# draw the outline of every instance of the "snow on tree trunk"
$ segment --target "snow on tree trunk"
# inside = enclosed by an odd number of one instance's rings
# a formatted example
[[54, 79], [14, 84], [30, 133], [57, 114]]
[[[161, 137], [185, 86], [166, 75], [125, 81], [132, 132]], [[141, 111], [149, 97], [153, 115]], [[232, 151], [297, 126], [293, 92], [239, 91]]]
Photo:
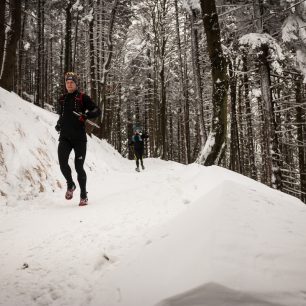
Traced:
[[281, 189], [282, 185], [280, 165], [280, 153], [278, 139], [276, 131], [277, 127], [273, 102], [272, 97], [270, 73], [271, 67], [279, 74], [282, 73], [279, 62], [284, 59], [281, 48], [270, 34], [249, 33], [240, 38], [239, 43], [242, 45], [241, 50], [245, 52], [247, 51], [251, 54], [254, 53], [258, 59], [259, 63], [259, 70], [261, 85], [261, 95], [263, 114], [263, 119], [264, 123], [263, 130], [264, 142], [263, 151], [265, 167], [265, 171], [267, 179], [267, 184], [277, 189]]
[[196, 98], [196, 102], [198, 114], [200, 131], [200, 146], [204, 146], [207, 139], [207, 133], [205, 127], [204, 117], [203, 100], [203, 90], [201, 82], [201, 73], [199, 53], [199, 33], [198, 29], [196, 25], [197, 17], [196, 10], [192, 9], [190, 15], [191, 21], [191, 25], [192, 37], [191, 35], [192, 42], [191, 46], [192, 50], [192, 54], [194, 74], [194, 79]]
[[202, 10], [202, 15], [207, 42], [207, 46], [211, 64], [213, 85], [212, 102], [213, 106], [212, 113], [211, 130], [205, 145], [202, 149], [197, 160], [200, 163], [204, 165], [209, 165], [218, 164], [220, 156], [222, 155], [222, 151], [225, 147], [227, 120], [227, 92], [228, 88], [227, 67], [225, 59], [222, 50], [219, 24], [215, 1], [213, 0], [201, 0], [200, 2]]

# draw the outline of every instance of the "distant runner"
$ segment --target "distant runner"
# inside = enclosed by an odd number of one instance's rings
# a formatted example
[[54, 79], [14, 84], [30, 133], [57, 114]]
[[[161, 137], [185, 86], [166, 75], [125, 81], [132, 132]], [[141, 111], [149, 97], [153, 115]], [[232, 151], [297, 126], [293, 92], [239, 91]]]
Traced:
[[132, 137], [130, 142], [129, 143], [130, 146], [133, 146], [135, 159], [136, 159], [136, 169], [134, 169], [138, 172], [140, 172], [139, 164], [139, 160], [141, 162], [141, 166], [144, 171], [145, 168], [143, 163], [144, 145], [144, 140], [148, 138], [149, 137], [147, 133], [143, 132], [139, 129], [135, 129], [134, 131], [134, 135]]

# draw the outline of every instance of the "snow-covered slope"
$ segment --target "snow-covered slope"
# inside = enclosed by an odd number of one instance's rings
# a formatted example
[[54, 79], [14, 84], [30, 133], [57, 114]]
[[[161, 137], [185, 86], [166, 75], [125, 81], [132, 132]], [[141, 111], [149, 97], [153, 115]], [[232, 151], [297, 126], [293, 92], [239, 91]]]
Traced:
[[[58, 192], [58, 189], [66, 188], [66, 186], [59, 169], [57, 156], [58, 134], [54, 129], [58, 116], [32, 104], [26, 102], [16, 95], [8, 92], [0, 88], [0, 190], [1, 200], [6, 202], [12, 205], [18, 201], [32, 199], [41, 193], [46, 192]], [[111, 169], [121, 168], [122, 159], [119, 153], [105, 142], [93, 137], [94, 139], [89, 138], [89, 143], [90, 149], [86, 161], [86, 168], [96, 176], [97, 168], [99, 168], [99, 173], [107, 174]], [[71, 156], [71, 162], [73, 165], [73, 153]]]
[[[109, 277], [97, 284], [97, 287], [108, 287], [114, 293], [106, 300], [105, 305], [117, 305], [114, 301], [118, 295], [117, 288], [120, 288], [120, 295], [123, 305], [154, 305], [160, 301], [160, 305], [213, 305], [306, 305], [306, 284], [303, 280], [306, 275], [305, 255], [306, 251], [305, 230], [306, 211], [305, 207], [284, 195], [259, 188], [254, 184], [245, 185], [233, 180], [233, 174], [224, 176], [224, 169], [213, 168], [206, 171], [206, 178], [203, 183], [216, 173], [223, 177], [214, 188], [200, 197], [185, 211], [154, 232], [142, 244], [138, 246], [130, 257], [122, 261], [118, 270], [111, 273]], [[92, 305], [98, 305], [98, 301], [104, 297], [102, 291]]]
[[155, 159], [145, 159], [146, 170], [139, 173], [134, 172], [134, 161], [125, 160], [108, 144], [95, 138], [89, 139], [86, 166], [90, 204], [86, 207], [78, 207], [78, 195], [71, 201], [64, 200], [65, 182], [59, 170], [57, 159], [57, 134], [54, 129], [57, 116], [24, 101], [15, 95], [0, 89], [0, 254], [0, 305], [34, 305], [151, 306], [155, 305], [194, 306], [235, 306], [240, 305], [255, 306], [306, 306], [306, 206], [298, 200], [233, 172], [217, 167], [204, 167], [195, 164], [187, 166]]

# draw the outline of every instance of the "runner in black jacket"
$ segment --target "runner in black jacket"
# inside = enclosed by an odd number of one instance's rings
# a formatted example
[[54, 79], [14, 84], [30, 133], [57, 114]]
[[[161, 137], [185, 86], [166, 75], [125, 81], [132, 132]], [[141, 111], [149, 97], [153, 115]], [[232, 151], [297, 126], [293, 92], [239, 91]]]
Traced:
[[[71, 173], [71, 169], [68, 163], [70, 153], [73, 149], [75, 153], [75, 167], [80, 188], [80, 206], [88, 205], [88, 201], [86, 187], [86, 173], [83, 167], [85, 163], [87, 139], [85, 128], [85, 121], [88, 119], [98, 117], [101, 113], [100, 109], [99, 109], [89, 96], [81, 93], [77, 90], [77, 74], [70, 72], [65, 75], [65, 82], [67, 93], [60, 98], [59, 119], [55, 128], [60, 133], [58, 151], [58, 155], [61, 172], [62, 172], [67, 182], [67, 189], [65, 197], [68, 200], [72, 199], [74, 190], [77, 188], [73, 181]], [[79, 117], [76, 113], [80, 113]]]
[[131, 140], [129, 143], [130, 146], [133, 146], [134, 150], [134, 154], [136, 161], [136, 169], [134, 169], [138, 172], [140, 172], [139, 166], [139, 162], [140, 160], [141, 164], [143, 171], [145, 168], [143, 163], [144, 145], [144, 139], [148, 138], [149, 137], [148, 134], [137, 129], [134, 131], [134, 135], [133, 135]]

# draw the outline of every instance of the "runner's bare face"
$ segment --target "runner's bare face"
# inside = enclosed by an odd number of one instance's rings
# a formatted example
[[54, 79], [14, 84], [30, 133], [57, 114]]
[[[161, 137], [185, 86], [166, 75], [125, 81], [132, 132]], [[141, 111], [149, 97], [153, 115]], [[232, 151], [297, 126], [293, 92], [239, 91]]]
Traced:
[[77, 88], [77, 86], [73, 80], [67, 80], [66, 83], [66, 88], [69, 93], [73, 93]]

